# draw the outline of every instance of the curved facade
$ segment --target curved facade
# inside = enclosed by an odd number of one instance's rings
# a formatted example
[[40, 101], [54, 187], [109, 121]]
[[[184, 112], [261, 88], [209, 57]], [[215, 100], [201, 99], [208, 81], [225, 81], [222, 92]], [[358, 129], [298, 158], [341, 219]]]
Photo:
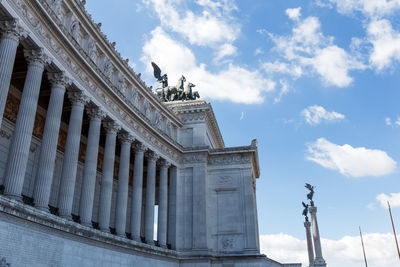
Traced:
[[163, 104], [115, 49], [101, 30], [101, 24], [95, 24], [84, 8], [84, 1], [70, 0], [0, 0], [0, 123], [1, 127], [0, 138], [0, 257], [13, 266], [286, 266], [271, 260], [260, 254], [259, 248], [255, 182], [259, 175], [257, 144], [255, 140], [249, 146], [225, 148], [211, 105], [201, 100]]

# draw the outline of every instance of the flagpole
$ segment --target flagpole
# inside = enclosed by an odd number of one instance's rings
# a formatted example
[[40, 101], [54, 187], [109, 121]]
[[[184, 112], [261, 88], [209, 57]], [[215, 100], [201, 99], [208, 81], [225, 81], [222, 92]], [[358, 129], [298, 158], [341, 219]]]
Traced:
[[366, 255], [365, 250], [363, 239], [362, 234], [361, 227], [359, 226], [360, 235], [361, 241], [363, 252], [365, 264], [366, 267], [368, 267]]
[[392, 216], [391, 209], [389, 201], [386, 203], [388, 203], [388, 207], [391, 220], [393, 230], [396, 244], [397, 248], [398, 256], [399, 254], [399, 260], [400, 258], [400, 253], [399, 246], [396, 233], [394, 224]]

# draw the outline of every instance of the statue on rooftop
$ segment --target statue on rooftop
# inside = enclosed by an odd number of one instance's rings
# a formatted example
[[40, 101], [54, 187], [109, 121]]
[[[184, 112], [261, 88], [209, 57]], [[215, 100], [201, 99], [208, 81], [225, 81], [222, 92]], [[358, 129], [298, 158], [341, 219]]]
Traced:
[[151, 62], [154, 72], [154, 76], [161, 85], [163, 87], [156, 89], [157, 96], [163, 101], [168, 102], [182, 100], [195, 100], [200, 97], [198, 91], [192, 91], [192, 87], [195, 87], [195, 84], [189, 83], [185, 86], [186, 78], [182, 75], [175, 86], [168, 86], [168, 77], [166, 73], [162, 75], [162, 71], [156, 63]]

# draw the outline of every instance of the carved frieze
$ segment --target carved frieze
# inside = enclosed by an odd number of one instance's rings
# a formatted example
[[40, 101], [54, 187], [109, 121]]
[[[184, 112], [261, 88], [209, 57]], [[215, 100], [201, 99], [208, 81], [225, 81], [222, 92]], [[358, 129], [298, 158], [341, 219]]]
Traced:
[[245, 164], [250, 164], [252, 159], [250, 155], [248, 154], [223, 154], [221, 155], [213, 155], [208, 158], [208, 164], [213, 165], [226, 165]]
[[206, 157], [205, 153], [192, 153], [188, 154], [184, 154], [182, 157], [182, 162], [183, 164], [200, 163], [205, 163], [206, 161]]

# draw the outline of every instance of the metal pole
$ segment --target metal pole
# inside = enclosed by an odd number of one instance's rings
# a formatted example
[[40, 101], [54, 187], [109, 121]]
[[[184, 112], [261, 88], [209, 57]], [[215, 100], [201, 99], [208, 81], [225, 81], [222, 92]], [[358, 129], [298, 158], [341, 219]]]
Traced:
[[368, 267], [366, 255], [365, 250], [364, 244], [363, 240], [362, 233], [360, 226], [359, 227], [361, 241], [363, 252], [365, 264], [366, 267]]
[[399, 246], [396, 233], [394, 224], [392, 216], [391, 209], [389, 201], [386, 203], [388, 203], [388, 207], [391, 220], [393, 230], [394, 234], [394, 236], [397, 248], [398, 256], [399, 254], [399, 260], [400, 258], [400, 253]]

